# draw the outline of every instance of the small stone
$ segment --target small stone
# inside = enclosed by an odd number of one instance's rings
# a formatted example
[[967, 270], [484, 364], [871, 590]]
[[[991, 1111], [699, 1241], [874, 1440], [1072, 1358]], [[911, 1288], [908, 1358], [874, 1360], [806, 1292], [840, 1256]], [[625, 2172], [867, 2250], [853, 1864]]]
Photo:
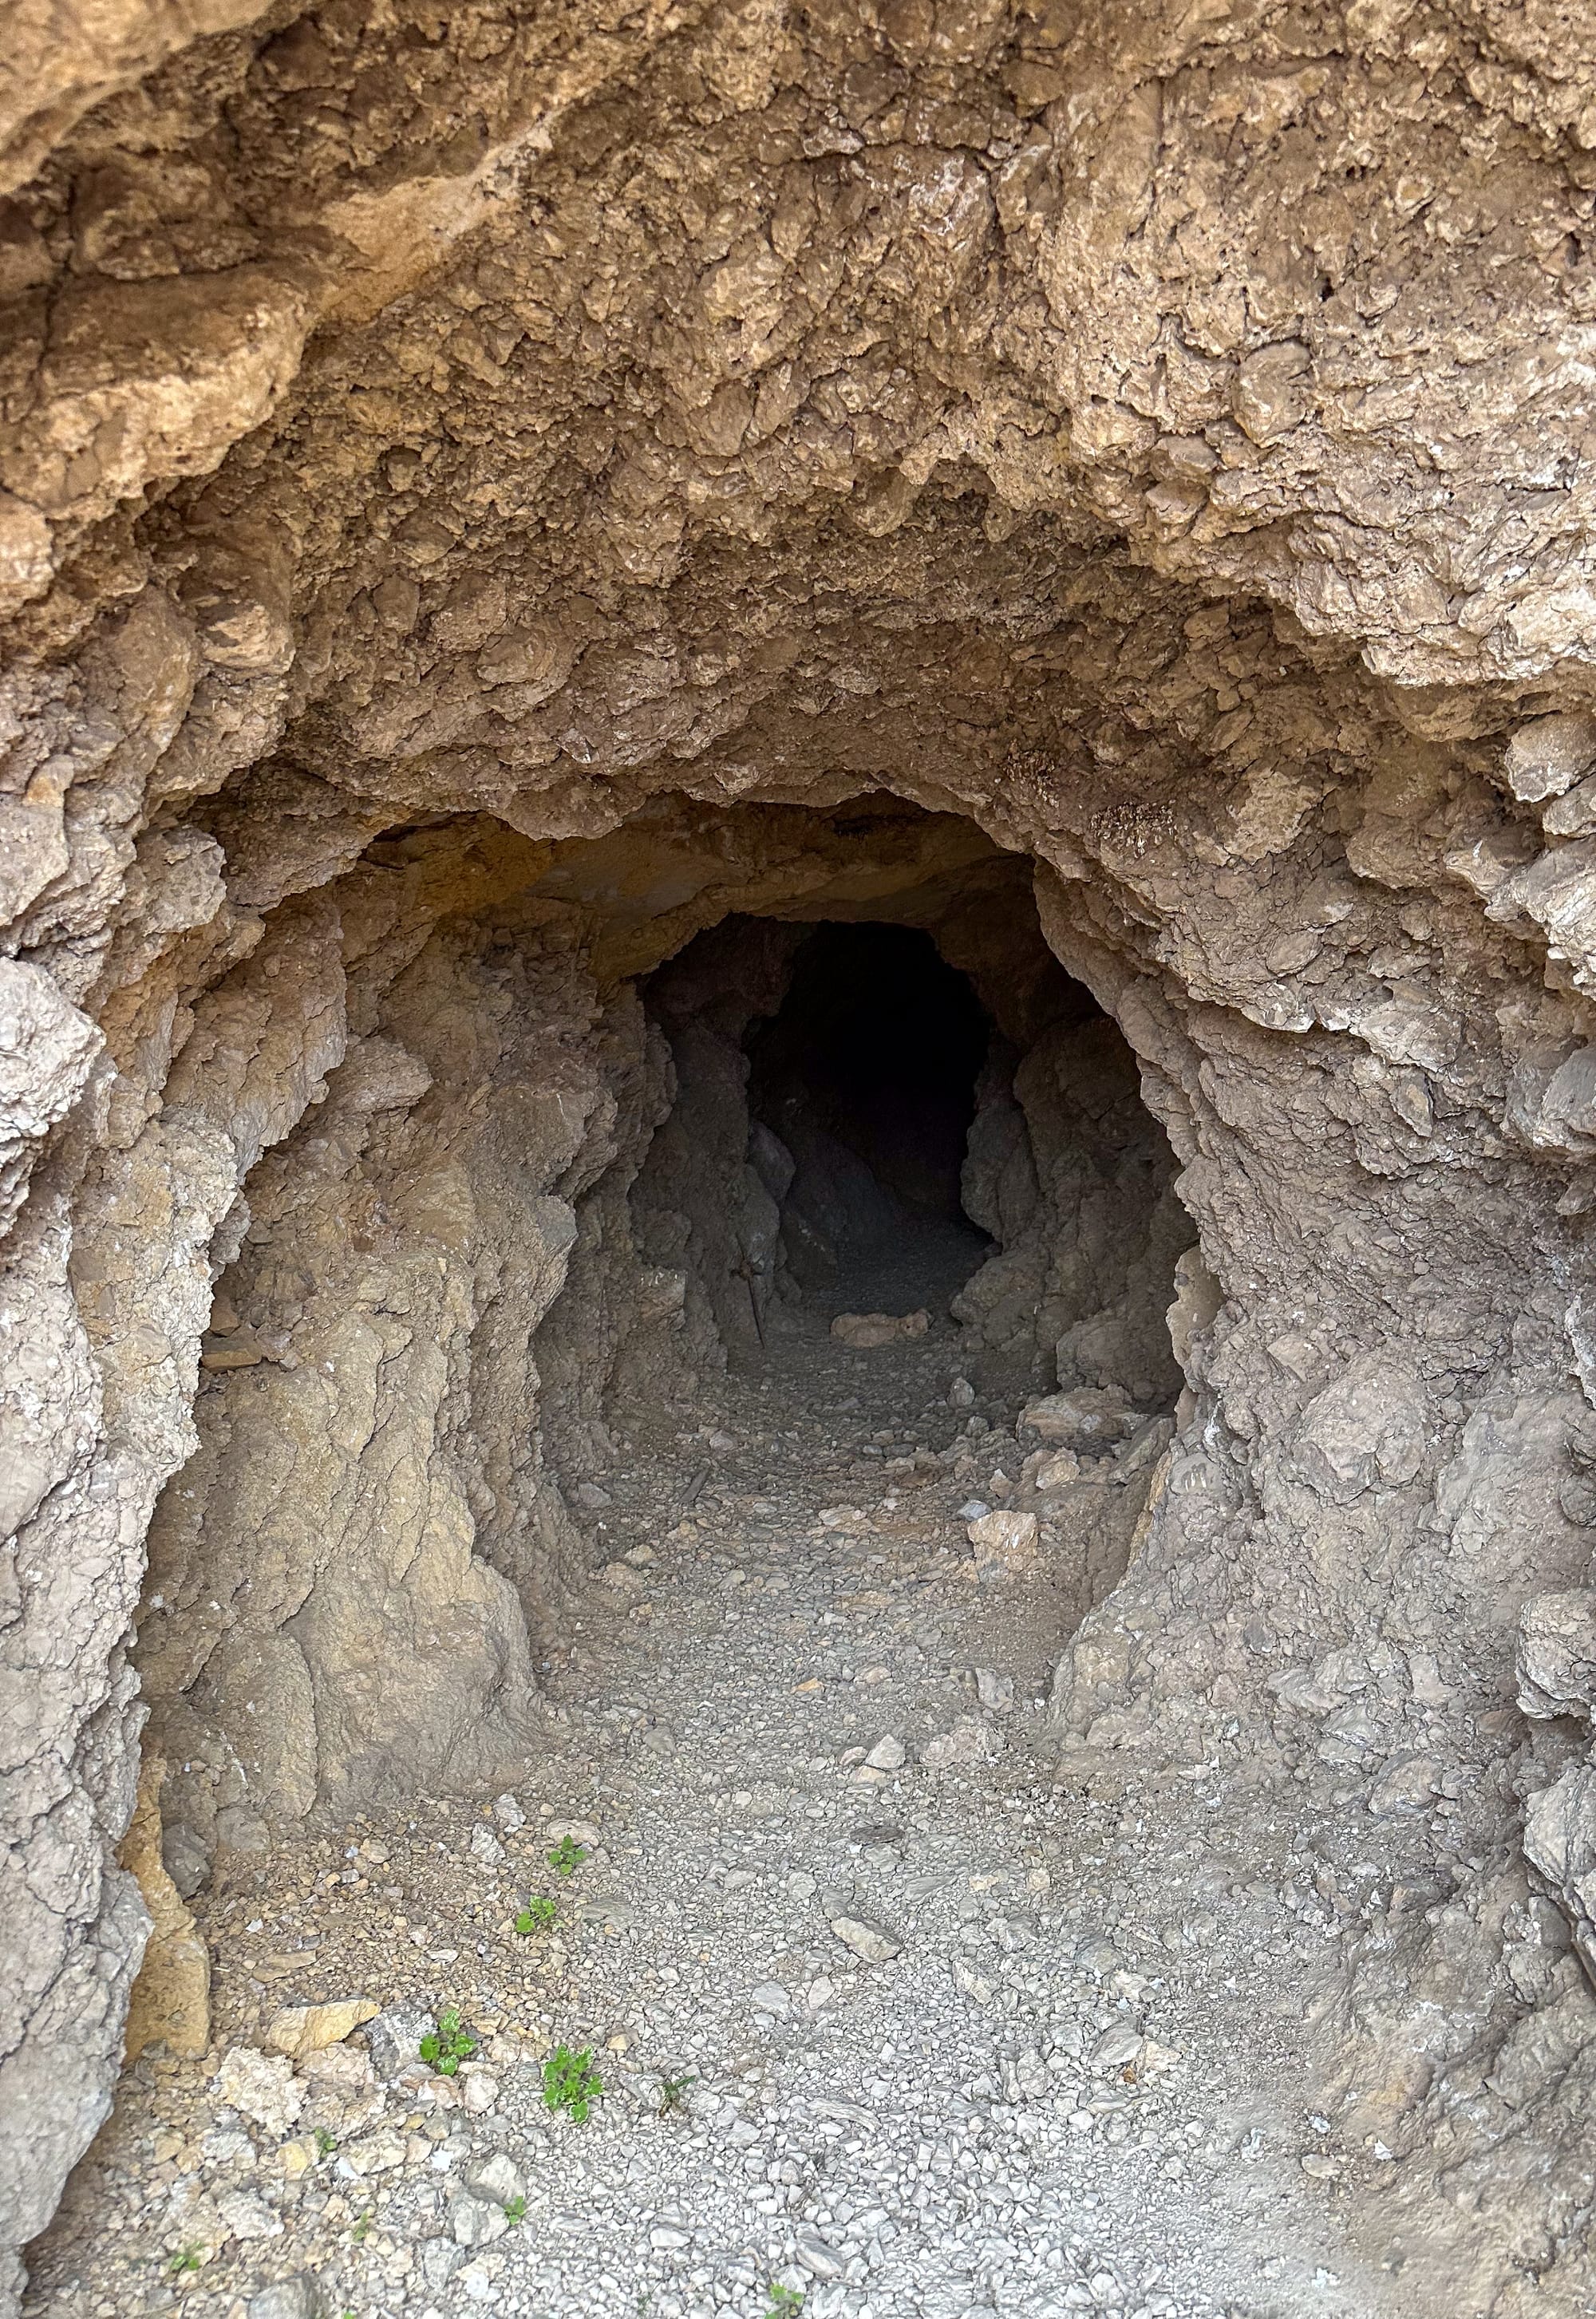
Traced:
[[985, 1666], [973, 1670], [978, 1702], [987, 1712], [1007, 1713], [1013, 1710], [1014, 1691], [1014, 1678]]
[[263, 2128], [275, 2139], [285, 2138], [299, 2116], [304, 2101], [303, 2089], [295, 2081], [290, 2062], [284, 2058], [268, 2056], [253, 2047], [234, 2047], [225, 2054], [213, 2080], [218, 2099]]
[[900, 1954], [902, 1945], [888, 1931], [865, 1917], [842, 1914], [830, 1919], [831, 1931], [864, 1963], [882, 1964]]
[[973, 1406], [976, 1397], [975, 1390], [969, 1380], [962, 1376], [957, 1376], [951, 1383], [946, 1398], [949, 1406], [956, 1409], [968, 1410]]
[[600, 1833], [597, 1826], [587, 1820], [570, 1818], [553, 1818], [548, 1823], [545, 1832], [551, 1845], [556, 1845], [565, 1838], [591, 1852], [600, 1845]]
[[469, 1847], [473, 1857], [483, 1865], [498, 1865], [507, 1858], [504, 1845], [484, 1823], [473, 1828]]
[[513, 1793], [506, 1792], [494, 1799], [491, 1808], [495, 1820], [506, 1833], [516, 1833], [527, 1824], [527, 1815]]
[[798, 2265], [814, 2277], [826, 2283], [841, 2279], [846, 2275], [846, 2260], [812, 2228], [800, 2228], [796, 2236], [794, 2257]]
[[283, 2234], [284, 2220], [267, 2202], [250, 2191], [236, 2190], [223, 2194], [216, 2202], [216, 2215], [225, 2236], [244, 2242], [256, 2242]]
[[357, 2140], [339, 2153], [339, 2168], [361, 2179], [395, 2170], [405, 2163], [406, 2145], [404, 2135], [392, 2127], [383, 2127]]
[[1058, 1449], [1045, 1458], [1037, 1468], [1033, 1477], [1034, 1487], [1040, 1494], [1048, 1495], [1071, 1486], [1080, 1479], [1082, 1468], [1078, 1458], [1072, 1449]]
[[751, 1992], [751, 2001], [758, 2010], [775, 2016], [784, 2016], [790, 2011], [791, 2001], [789, 1993], [781, 1984], [772, 1981], [766, 1981], [756, 1985]]
[[1427, 1811], [1440, 1785], [1443, 1769], [1431, 1758], [1411, 1755], [1388, 1764], [1370, 1792], [1367, 1808], [1371, 1815], [1380, 1818], [1414, 1816]]
[[735, 1438], [725, 1430], [716, 1430], [708, 1436], [706, 1446], [715, 1455], [721, 1456], [731, 1452], [735, 1447]]
[[486, 2067], [468, 2065], [459, 2072], [463, 2106], [467, 2114], [479, 2116], [487, 2114], [496, 2106], [500, 2095], [500, 2081], [496, 2074]]
[[901, 1768], [906, 1760], [906, 1749], [900, 1737], [888, 1734], [879, 1739], [865, 1756], [865, 1764], [872, 1770], [889, 1773]]
[[934, 1771], [974, 1766], [995, 1760], [1004, 1751], [1004, 1736], [982, 1717], [960, 1718], [947, 1732], [932, 1737], [922, 1746], [918, 1756], [924, 1768]]
[[298, 2062], [345, 2040], [356, 2027], [376, 2019], [379, 2008], [374, 2000], [359, 1998], [285, 2008], [275, 2014], [266, 2031], [264, 2041], [266, 2046]]
[[573, 1493], [576, 1504], [587, 1511], [600, 1511], [611, 1505], [613, 1502], [610, 1493], [593, 1481], [585, 1481], [576, 1485]]
[[305, 2273], [257, 2289], [250, 2297], [247, 2307], [248, 2319], [321, 2319], [324, 2306], [319, 2286], [311, 2274]]
[[1021, 1414], [1017, 1430], [1032, 1433], [1047, 1443], [1075, 1449], [1105, 1448], [1136, 1429], [1141, 1415], [1121, 1392], [1091, 1387], [1084, 1387], [1043, 1397], [1027, 1405]]
[[520, 2169], [505, 2151], [495, 2150], [466, 2164], [462, 2175], [462, 2188], [470, 2195], [500, 2206], [526, 2194], [526, 2178]]
[[981, 1566], [1016, 1573], [1035, 1567], [1037, 1558], [1038, 1524], [1035, 1515], [1011, 1511], [995, 1511], [969, 1522], [967, 1534]]
[[490, 2203], [473, 2195], [462, 2194], [455, 2200], [452, 2216], [452, 2231], [456, 2244], [468, 2248], [481, 2247], [491, 2243], [506, 2233], [511, 2225], [501, 2205]]
[[877, 1349], [895, 1342], [924, 1335], [929, 1328], [929, 1313], [924, 1309], [897, 1317], [881, 1313], [846, 1313], [836, 1316], [831, 1325], [831, 1334], [837, 1340], [855, 1349]]
[[807, 2002], [811, 2011], [819, 2011], [833, 2000], [836, 1993], [835, 1984], [825, 1975], [816, 1977], [809, 1985], [807, 1993]]
[[434, 2028], [434, 2008], [428, 2002], [409, 2000], [383, 2009], [369, 2025], [366, 2031], [367, 2047], [378, 2075], [387, 2080], [396, 2076], [400, 2070], [419, 2059], [419, 2040]]

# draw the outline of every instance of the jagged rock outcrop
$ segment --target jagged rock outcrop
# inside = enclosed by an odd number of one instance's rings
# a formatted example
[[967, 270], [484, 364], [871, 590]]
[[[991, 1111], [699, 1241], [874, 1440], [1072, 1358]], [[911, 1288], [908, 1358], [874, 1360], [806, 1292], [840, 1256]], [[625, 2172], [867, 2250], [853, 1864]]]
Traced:
[[[1469, 1766], [1530, 1747], [1511, 1782], [1474, 1788], [1483, 1858], [1560, 1766], [1517, 1719], [1514, 1638], [1526, 1597], [1565, 1596], [1589, 1579], [1588, 1408], [1596, 1395], [1588, 1217], [1596, 1196], [1596, 604], [1584, 456], [1596, 59], [1583, 26], [1487, 1], [1273, 10], [892, 0], [881, 8], [169, 9], [24, 26], [0, 81], [0, 602], [5, 1524], [14, 1542], [0, 1585], [0, 2223], [23, 2243], [105, 2111], [145, 1914], [115, 1855], [132, 1813], [143, 1704], [127, 1652], [142, 1594], [144, 1698], [206, 1764], [168, 1799], [174, 1872], [202, 1875], [208, 1847], [281, 1810], [342, 1808], [397, 1773], [466, 1752], [489, 1774], [537, 1716], [527, 1638], [557, 1618], [561, 1559], [577, 1551], [537, 1432], [577, 1459], [610, 1377], [700, 1297], [665, 1245], [627, 1239], [632, 1187], [674, 1091], [634, 981], [730, 915], [853, 914], [1001, 850], [1034, 863], [1047, 943], [1133, 1051], [1178, 1193], [1147, 1241], [1149, 1264], [1196, 1237], [1182, 1292], [1187, 1397], [1139, 1553], [1069, 1650], [1056, 1687], [1075, 1754], [1335, 1768], [1375, 1800], [1420, 1796], [1403, 1766]], [[1153, 1356], [1101, 1250], [1083, 1252], [1103, 1304], [1059, 1304], [1076, 1377]], [[1578, 1828], [1530, 1804], [1542, 1881], [1569, 1892]], [[1053, 1051], [1014, 1084], [1034, 1121], [1078, 1084], [1078, 1058]], [[387, 1642], [339, 1606], [380, 1599]], [[271, 1701], [270, 1760], [243, 1729]]]

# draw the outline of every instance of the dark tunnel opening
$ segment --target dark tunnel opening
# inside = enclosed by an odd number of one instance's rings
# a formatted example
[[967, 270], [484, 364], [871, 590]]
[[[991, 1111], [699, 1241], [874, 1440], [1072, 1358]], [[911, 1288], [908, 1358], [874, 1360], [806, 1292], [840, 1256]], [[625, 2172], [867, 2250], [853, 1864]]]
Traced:
[[961, 1180], [992, 1026], [967, 977], [942, 959], [928, 932], [890, 924], [825, 923], [806, 934], [791, 962], [790, 981], [775, 1014], [753, 1021], [744, 1039], [754, 1159], [781, 1177], [790, 1158], [791, 1178], [779, 1196], [788, 1270], [799, 1287], [845, 1303], [945, 1302], [988, 1254], [993, 1242], [965, 1213]]

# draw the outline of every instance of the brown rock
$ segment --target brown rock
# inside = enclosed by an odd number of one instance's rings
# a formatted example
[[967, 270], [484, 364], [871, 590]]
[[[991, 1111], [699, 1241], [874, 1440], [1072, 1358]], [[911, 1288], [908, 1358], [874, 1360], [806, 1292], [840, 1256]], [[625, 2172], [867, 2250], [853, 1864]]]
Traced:
[[130, 2001], [125, 2044], [126, 2061], [132, 2062], [149, 2045], [163, 2042], [173, 2054], [193, 2059], [205, 2053], [210, 2040], [210, 1956], [193, 1917], [167, 1871], [161, 1857], [160, 1792], [167, 1766], [158, 1755], [147, 1755], [142, 1764], [134, 1815], [120, 1851], [120, 1863], [134, 1876], [150, 1917], [150, 1931]]

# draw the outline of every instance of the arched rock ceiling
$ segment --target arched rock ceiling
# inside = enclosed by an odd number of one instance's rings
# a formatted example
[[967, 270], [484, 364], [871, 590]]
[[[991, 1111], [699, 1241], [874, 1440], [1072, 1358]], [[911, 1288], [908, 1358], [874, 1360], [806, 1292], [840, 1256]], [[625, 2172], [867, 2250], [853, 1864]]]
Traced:
[[[904, 524], [930, 477], [963, 471], [989, 495], [987, 532], [1066, 512], [1078, 551], [1123, 535], [1137, 562], [1267, 596], [1405, 682], [1530, 680], [1590, 654], [1589, 482], [1581, 470], [1591, 380], [1592, 32], [1578, 11], [1470, 7], [891, 0], [882, 7], [277, 7], [233, 32], [227, 4], [83, 23], [84, 56], [54, 26], [14, 119], [14, 179], [108, 81], [158, 68], [80, 122], [6, 212], [0, 281], [13, 295], [0, 470], [14, 596], [32, 597], [112, 514], [253, 438], [216, 489], [167, 515], [212, 532], [224, 591], [230, 580], [258, 603], [231, 663], [260, 667], [288, 600], [340, 627], [364, 582], [394, 581], [368, 632], [343, 632], [363, 662], [380, 640], [401, 683], [416, 633], [398, 562], [420, 591], [421, 619], [464, 573], [502, 572], [518, 609], [549, 623], [539, 691], [642, 588], [756, 550], [814, 569]], [[313, 613], [305, 697], [346, 673]]]

